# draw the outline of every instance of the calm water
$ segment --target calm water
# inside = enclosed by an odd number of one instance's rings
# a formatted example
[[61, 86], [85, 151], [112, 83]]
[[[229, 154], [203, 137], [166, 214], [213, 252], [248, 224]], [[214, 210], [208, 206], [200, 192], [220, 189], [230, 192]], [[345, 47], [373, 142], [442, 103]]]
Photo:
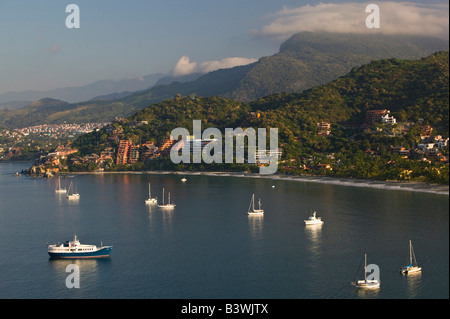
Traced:
[[[64, 195], [55, 194], [56, 180], [33, 179], [29, 177], [12, 177], [13, 173], [27, 167], [25, 163], [2, 163], [0, 167], [0, 298], [250, 298], [291, 299], [306, 298], [449, 298], [449, 196], [443, 195], [276, 180], [237, 177], [187, 176], [188, 181], [182, 184], [180, 175], [126, 174], [81, 175], [61, 180], [65, 187], [73, 180], [81, 196], [79, 202], [69, 202]], [[111, 258], [99, 260], [50, 260], [46, 251], [46, 243], [56, 243], [71, 239], [75, 233], [82, 243], [114, 245]], [[380, 266], [381, 288], [376, 292], [360, 292], [351, 285], [366, 252], [369, 262]], [[174, 211], [165, 211], [144, 204], [150, 181], [153, 195], [161, 198], [162, 187], [171, 192], [177, 206]], [[411, 238], [422, 273], [416, 276], [402, 276], [397, 270], [408, 261], [408, 242]], [[80, 289], [67, 289], [65, 283], [68, 274], [64, 269], [73, 262], [80, 267]], [[265, 211], [264, 217], [249, 217], [246, 213], [252, 193], [261, 198]], [[305, 227], [303, 220], [315, 209], [325, 222], [322, 227]]]

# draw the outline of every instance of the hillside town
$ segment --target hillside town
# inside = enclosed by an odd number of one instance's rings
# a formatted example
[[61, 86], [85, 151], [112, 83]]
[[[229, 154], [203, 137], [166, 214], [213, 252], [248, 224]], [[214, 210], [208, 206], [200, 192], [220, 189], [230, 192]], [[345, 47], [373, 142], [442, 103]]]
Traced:
[[47, 153], [56, 147], [74, 140], [78, 136], [101, 129], [101, 128], [110, 124], [110, 122], [103, 122], [99, 123], [87, 123], [77, 124], [73, 123], [53, 124], [46, 124], [22, 128], [16, 129], [4, 129], [0, 130], [0, 160], [15, 160], [13, 159], [27, 160], [31, 159], [30, 156], [34, 157], [36, 153]]
[[[137, 143], [125, 137], [123, 125], [134, 127], [149, 124], [144, 121], [137, 123], [128, 123], [118, 120], [112, 125], [108, 123], [99, 123], [75, 127], [69, 125], [53, 126], [43, 126], [12, 131], [13, 136], [19, 138], [25, 134], [33, 134], [38, 131], [53, 134], [65, 133], [83, 130], [100, 130], [101, 125], [107, 137], [103, 148], [98, 153], [83, 154], [70, 142], [57, 146], [50, 152], [40, 154], [35, 163], [29, 170], [29, 174], [42, 174], [49, 177], [60, 172], [81, 171], [141, 170], [149, 163], [154, 162], [159, 159], [169, 161], [170, 150], [177, 141], [168, 136], [160, 141], [146, 141]], [[414, 161], [422, 161], [430, 163], [448, 163], [448, 145], [449, 139], [436, 134], [430, 125], [421, 125], [418, 141], [414, 147], [410, 148], [402, 146], [388, 146], [388, 152], [394, 155], [398, 155], [402, 158]], [[381, 133], [387, 136], [403, 135], [407, 133], [411, 123], [398, 123], [388, 110], [369, 110], [366, 114], [364, 122], [360, 125], [360, 129], [367, 133]], [[327, 154], [323, 157], [328, 161], [316, 163], [310, 160], [311, 165], [296, 163], [297, 159], [281, 157], [283, 144], [281, 145], [278, 153], [280, 166], [279, 173], [287, 173], [294, 169], [300, 169], [306, 173], [312, 170], [333, 170], [334, 165], [339, 165], [334, 158], [334, 154]], [[317, 135], [325, 137], [333, 136], [332, 123], [320, 122], [317, 125]], [[20, 149], [14, 148], [6, 149], [0, 147], [3, 156], [8, 157], [15, 153], [20, 152]], [[379, 156], [375, 150], [367, 149], [364, 153], [371, 156]], [[199, 140], [202, 149], [213, 140]], [[193, 145], [193, 140], [191, 136], [186, 142]]]

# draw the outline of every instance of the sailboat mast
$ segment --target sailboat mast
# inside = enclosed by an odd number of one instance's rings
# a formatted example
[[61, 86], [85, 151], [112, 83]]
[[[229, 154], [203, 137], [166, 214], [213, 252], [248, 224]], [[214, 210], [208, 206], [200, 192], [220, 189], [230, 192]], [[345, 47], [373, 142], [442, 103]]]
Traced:
[[412, 244], [411, 239], [409, 242], [410, 246], [409, 244], [410, 248], [409, 246], [410, 250], [410, 265], [412, 265]]
[[366, 274], [367, 260], [367, 254], [365, 254], [365, 259], [364, 274], [364, 280], [366, 281], [367, 280], [366, 277], [367, 277]]

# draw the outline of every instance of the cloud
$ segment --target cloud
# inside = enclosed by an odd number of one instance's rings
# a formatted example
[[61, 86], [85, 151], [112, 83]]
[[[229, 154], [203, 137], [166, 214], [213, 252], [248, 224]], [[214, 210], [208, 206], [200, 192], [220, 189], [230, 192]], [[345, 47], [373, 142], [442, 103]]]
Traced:
[[350, 2], [337, 4], [331, 3], [320, 3], [314, 6], [308, 5], [297, 8], [284, 7], [279, 11], [269, 16], [273, 21], [259, 29], [252, 30], [251, 35], [274, 38], [280, 41], [285, 40], [295, 33], [303, 31], [322, 31], [342, 33], [361, 33], [378, 32], [388, 34], [428, 35], [448, 39], [449, 17], [449, 4], [422, 4], [407, 2], [380, 1], [375, 3], [380, 7], [380, 29], [368, 29], [364, 23], [369, 14], [365, 12], [366, 6], [371, 3], [360, 3]]
[[172, 70], [172, 76], [180, 76], [195, 73], [206, 73], [225, 68], [231, 68], [237, 66], [246, 65], [257, 61], [256, 59], [239, 57], [223, 58], [225, 59], [219, 60], [207, 61], [199, 63], [195, 62], [191, 62], [189, 56], [182, 56], [178, 61]]

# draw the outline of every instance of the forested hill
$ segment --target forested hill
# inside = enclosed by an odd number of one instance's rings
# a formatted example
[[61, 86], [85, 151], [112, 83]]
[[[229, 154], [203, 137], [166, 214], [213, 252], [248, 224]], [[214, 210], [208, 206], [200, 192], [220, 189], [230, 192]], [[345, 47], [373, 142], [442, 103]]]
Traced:
[[405, 60], [391, 59], [374, 61], [361, 67], [352, 69], [348, 74], [333, 81], [326, 85], [317, 86], [300, 94], [276, 94], [267, 96], [250, 103], [252, 109], [264, 111], [259, 124], [263, 123], [274, 127], [281, 126], [286, 127], [285, 134], [290, 135], [300, 134], [301, 128], [301, 123], [307, 122], [311, 124], [321, 121], [343, 124], [362, 124], [366, 111], [370, 109], [388, 109], [401, 122], [408, 121], [417, 122], [421, 121], [434, 127], [444, 136], [448, 136], [449, 124], [449, 51], [441, 51], [419, 60]]
[[113, 120], [116, 116], [125, 117], [132, 115], [138, 110], [172, 97], [179, 93], [184, 96], [188, 95], [205, 97], [210, 96], [219, 96], [243, 102], [248, 102], [270, 94], [285, 92], [299, 93], [307, 89], [327, 83], [350, 72], [353, 67], [357, 67], [375, 60], [390, 58], [407, 59], [418, 59], [440, 50], [448, 50], [448, 41], [435, 38], [403, 35], [399, 36], [376, 34], [369, 35], [302, 32], [293, 36], [281, 45], [280, 50], [277, 54], [261, 58], [256, 62], [248, 65], [214, 71], [188, 82], [174, 82], [170, 84], [160, 85], [111, 101], [90, 101], [68, 104], [63, 102], [46, 99], [39, 101], [39, 109], [33, 106], [13, 111], [0, 111], [0, 122], [11, 128], [16, 128], [41, 124], [100, 122]]
[[180, 93], [184, 95], [194, 94], [202, 96], [219, 96], [247, 102], [266, 95], [283, 92], [300, 92], [318, 85], [325, 84], [348, 73], [353, 67], [357, 67], [375, 60], [390, 58], [407, 59], [419, 59], [437, 51], [449, 49], [449, 42], [435, 38], [419, 36], [372, 34], [342, 34], [323, 32], [301, 32], [294, 35], [280, 46], [279, 52], [271, 56], [263, 57], [251, 65], [212, 72], [188, 83], [175, 83], [168, 85], [151, 88], [148, 92], [149, 98], [153, 101]]
[[348, 73], [353, 67], [357, 67], [375, 60], [391, 58], [406, 59], [418, 59], [438, 51], [449, 49], [449, 42], [440, 39], [418, 36], [371, 34], [372, 35], [354, 34], [341, 34], [322, 32], [301, 32], [294, 35], [280, 46], [280, 52], [274, 55], [262, 58], [246, 73], [232, 92], [227, 92], [224, 96], [243, 101], [250, 101], [269, 94], [283, 92], [300, 92], [318, 85], [325, 84]]
[[[424, 154], [416, 153], [417, 144], [421, 143], [420, 134], [423, 125], [431, 125], [437, 134], [448, 137], [449, 121], [449, 52], [438, 52], [419, 60], [406, 60], [390, 59], [375, 61], [361, 67], [354, 68], [347, 74], [325, 85], [321, 85], [300, 93], [280, 93], [266, 96], [249, 103], [218, 97], [184, 97], [180, 95], [140, 110], [134, 115], [109, 127], [80, 137], [73, 145], [84, 155], [100, 152], [108, 147], [117, 148], [119, 139], [130, 139], [134, 145], [153, 140], [158, 147], [173, 129], [179, 127], [185, 128], [192, 132], [192, 120], [202, 120], [202, 128], [215, 127], [224, 132], [224, 128], [263, 128], [276, 127], [279, 132], [279, 143], [283, 152], [282, 159], [290, 173], [305, 173], [305, 167], [313, 169], [314, 174], [377, 179], [418, 180], [448, 184], [448, 164], [443, 164], [449, 148], [441, 149], [442, 153], [431, 163], [422, 160]], [[401, 124], [372, 126], [367, 131], [362, 128], [367, 110], [387, 109]], [[113, 164], [107, 169], [170, 169], [181, 170], [188, 169], [209, 169], [203, 166], [176, 166], [166, 159], [160, 161], [141, 162], [128, 166], [117, 166]], [[331, 124], [331, 134], [319, 135], [318, 123], [323, 121]], [[395, 149], [406, 150], [412, 158], [406, 159], [399, 156]], [[319, 165], [332, 164], [331, 170], [323, 171], [316, 169]], [[210, 169], [224, 169], [212, 165]], [[234, 169], [246, 170], [241, 166]]]
[[[249, 103], [244, 103], [218, 97], [202, 98], [198, 97], [194, 98], [189, 97], [170, 99], [150, 106], [139, 111], [134, 115], [128, 118], [128, 122], [145, 121], [149, 123], [140, 129], [147, 139], [153, 137], [160, 138], [176, 127], [191, 127], [193, 119], [201, 119], [205, 126], [213, 126], [218, 128], [247, 126], [262, 127], [278, 127], [283, 141], [287, 142], [295, 136], [300, 136], [315, 128], [319, 120], [337, 124], [362, 124], [367, 109], [388, 109], [400, 121], [424, 122], [438, 129], [444, 136], [448, 135], [449, 123], [449, 53], [442, 51], [418, 60], [405, 60], [391, 59], [375, 61], [361, 67], [352, 69], [348, 74], [325, 85], [321, 85], [300, 93], [281, 93], [266, 96]], [[260, 112], [260, 117], [249, 121], [247, 116], [249, 112]]]

